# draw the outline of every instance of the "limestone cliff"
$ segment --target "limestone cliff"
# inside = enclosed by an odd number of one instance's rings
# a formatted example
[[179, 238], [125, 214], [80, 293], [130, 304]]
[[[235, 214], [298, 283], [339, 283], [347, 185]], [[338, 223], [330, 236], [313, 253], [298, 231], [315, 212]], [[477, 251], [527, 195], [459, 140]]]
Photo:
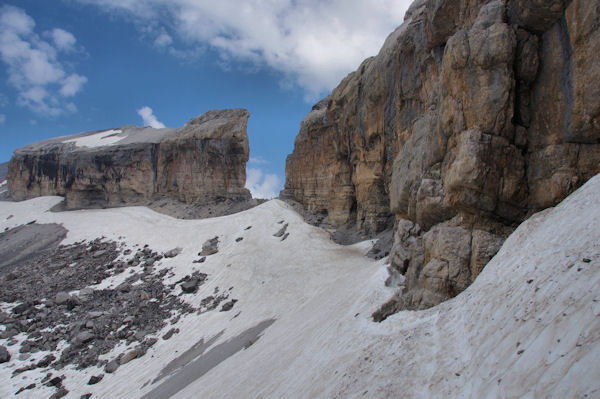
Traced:
[[282, 196], [297, 201], [307, 209], [320, 214], [333, 226], [353, 225], [367, 235], [388, 227], [390, 218], [394, 220], [394, 243], [391, 256], [391, 281], [404, 281], [402, 290], [379, 317], [400, 308], [426, 308], [453, 296], [468, 286], [498, 249], [513, 227], [534, 211], [555, 205], [600, 170], [600, 7], [595, 0], [416, 0], [407, 12], [404, 24], [389, 36], [378, 55], [365, 61], [302, 121], [293, 152], [286, 162], [286, 181]]
[[16, 201], [44, 195], [64, 195], [66, 207], [70, 209], [144, 203], [156, 196], [167, 196], [186, 203], [205, 203], [222, 200], [245, 200], [251, 197], [245, 186], [245, 166], [249, 156], [248, 140], [246, 130], [249, 113], [242, 109], [211, 111], [191, 120], [183, 127], [175, 129], [125, 126], [119, 129], [74, 135], [42, 141], [16, 150], [10, 162], [7, 176], [10, 194]]
[[0, 163], [0, 183], [4, 181], [5, 181], [7, 172], [8, 170], [8, 162], [4, 162], [6, 163]]

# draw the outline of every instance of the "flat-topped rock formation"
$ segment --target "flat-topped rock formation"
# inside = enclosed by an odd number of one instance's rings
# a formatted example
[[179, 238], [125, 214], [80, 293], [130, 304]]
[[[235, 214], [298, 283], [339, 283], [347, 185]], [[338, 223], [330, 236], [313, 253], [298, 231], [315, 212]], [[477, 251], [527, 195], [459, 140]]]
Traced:
[[404, 281], [404, 289], [387, 309], [429, 307], [456, 295], [470, 284], [518, 223], [535, 211], [555, 205], [600, 170], [600, 9], [595, 1], [579, 0], [416, 0], [407, 12], [404, 24], [389, 36], [378, 55], [363, 62], [359, 69], [346, 77], [325, 100], [319, 102], [302, 122], [292, 154], [287, 158], [285, 187], [280, 196], [299, 203], [306, 209], [320, 215], [326, 223], [339, 227], [353, 226], [367, 236], [395, 225], [395, 237], [391, 255], [391, 272], [400, 276], [389, 281]]
[[65, 206], [69, 209], [112, 206], [127, 204], [144, 204], [153, 199], [166, 197], [188, 204], [204, 204], [222, 201], [245, 201], [252, 197], [245, 187], [246, 173], [245, 165], [249, 158], [249, 149], [246, 129], [249, 113], [243, 109], [210, 111], [189, 121], [186, 125], [178, 129], [125, 126], [120, 128], [55, 138], [32, 144], [16, 150], [10, 162], [7, 176], [10, 195], [14, 200], [22, 200], [44, 195], [56, 195], [65, 196]]

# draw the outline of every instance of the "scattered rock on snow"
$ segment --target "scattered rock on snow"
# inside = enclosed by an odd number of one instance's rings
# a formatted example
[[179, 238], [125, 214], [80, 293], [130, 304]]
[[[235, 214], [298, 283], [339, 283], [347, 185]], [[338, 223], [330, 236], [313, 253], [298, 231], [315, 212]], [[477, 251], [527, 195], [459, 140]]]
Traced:
[[63, 387], [60, 387], [51, 397], [50, 395], [50, 399], [59, 399], [67, 395], [69, 391]]
[[208, 256], [214, 254], [218, 252], [218, 247], [219, 239], [217, 235], [216, 237], [215, 237], [204, 242], [200, 256]]
[[[160, 331], [174, 314], [183, 315], [200, 310], [179, 299], [175, 290], [177, 284], [189, 282], [192, 291], [207, 279], [207, 274], [196, 272], [186, 277], [189, 280], [167, 285], [162, 280], [171, 271], [167, 269], [157, 271], [147, 265], [153, 261], [164, 257], [148, 248], [135, 252], [133, 258], [138, 264], [146, 266], [141, 270], [136, 269], [116, 288], [92, 289], [88, 287], [126, 270], [129, 266], [126, 261], [117, 260], [126, 248], [118, 243], [96, 239], [53, 248], [50, 252], [32, 258], [13, 271], [13, 278], [7, 280], [5, 271], [0, 270], [0, 302], [19, 303], [18, 313], [0, 311], [0, 338], [9, 339], [7, 346], [15, 345], [17, 355], [20, 348], [24, 356], [32, 360], [19, 369], [14, 370], [13, 375], [32, 370], [50, 367], [58, 369], [68, 366], [84, 369], [90, 367], [103, 367], [105, 373], [113, 373], [130, 358], [142, 357], [151, 346], [156, 343], [157, 338], [144, 338]], [[130, 345], [136, 340], [141, 343], [134, 348], [135, 355], [127, 353], [111, 361], [99, 360], [99, 356], [108, 353], [123, 340]], [[211, 301], [210, 306], [214, 310], [227, 296], [219, 296]], [[36, 363], [30, 353], [41, 352], [50, 353]], [[218, 236], [208, 242], [218, 252]], [[26, 340], [10, 340], [14, 335], [25, 333]], [[163, 338], [168, 339], [180, 329], [171, 329]], [[61, 342], [71, 343], [66, 347], [61, 347]], [[78, 295], [70, 295], [70, 291], [78, 291]], [[51, 381], [57, 384], [61, 378]], [[62, 383], [55, 388], [64, 388]]]
[[107, 250], [99, 250], [95, 252], [92, 255], [93, 258], [99, 258], [103, 256], [107, 253]]
[[162, 336], [163, 340], [167, 340], [171, 338], [174, 334], [179, 333], [179, 329], [175, 328], [171, 328], [167, 333]]
[[[200, 304], [200, 308], [198, 312], [199, 314], [216, 309], [220, 303], [228, 299], [228, 294], [219, 294], [221, 295], [213, 296], [211, 295], [207, 297], [203, 298]], [[215, 289], [215, 293], [218, 291]]]
[[199, 282], [198, 279], [192, 278], [191, 279], [181, 284], [182, 291], [185, 293], [193, 293], [196, 291]]
[[5, 363], [9, 361], [11, 357], [11, 356], [9, 352], [5, 346], [0, 346], [0, 363]]
[[90, 378], [87, 384], [89, 385], [93, 385], [96, 384], [102, 380], [104, 376], [104, 374], [100, 374], [100, 375], [90, 377]]
[[167, 258], [171, 258], [175, 257], [181, 253], [182, 249], [178, 247], [170, 250], [164, 253], [164, 257]]
[[232, 309], [234, 305], [237, 301], [236, 299], [232, 299], [232, 300], [227, 302], [223, 304], [221, 310], [219, 311], [223, 312], [228, 311]]
[[49, 354], [47, 355], [34, 366], [37, 368], [44, 368], [49, 366], [52, 362], [56, 360], [56, 358], [53, 354]]
[[285, 234], [289, 224], [287, 223], [285, 224], [284, 224], [282, 228], [274, 234], [272, 235], [275, 237], [281, 237]]
[[58, 387], [62, 385], [62, 378], [57, 376], [55, 377], [50, 379], [45, 385], [50, 387], [55, 386], [53, 387]]
[[118, 360], [116, 359], [114, 359], [109, 362], [106, 365], [104, 370], [108, 373], [113, 373], [119, 368], [120, 364]]
[[123, 365], [138, 357], [138, 353], [136, 349], [133, 349], [125, 354], [120, 360], [120, 365]]
[[32, 383], [24, 387], [22, 387], [14, 394], [17, 395], [26, 390], [30, 390], [36, 387], [36, 383]]
[[182, 282], [181, 286], [183, 293], [192, 293], [196, 292], [198, 286], [204, 283], [208, 275], [195, 271], [191, 276], [189, 275], [186, 276], [181, 280], [176, 283]]

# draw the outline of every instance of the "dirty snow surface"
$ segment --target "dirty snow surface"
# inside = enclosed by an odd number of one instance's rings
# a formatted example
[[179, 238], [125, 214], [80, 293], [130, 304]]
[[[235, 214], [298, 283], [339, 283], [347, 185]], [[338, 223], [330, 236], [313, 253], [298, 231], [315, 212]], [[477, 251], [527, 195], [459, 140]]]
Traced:
[[[57, 391], [40, 381], [50, 372], [63, 377], [62, 384], [71, 399], [91, 392], [92, 397], [129, 398], [308, 398], [387, 397], [432, 398], [600, 397], [600, 177], [596, 177], [558, 206], [533, 216], [514, 232], [471, 287], [454, 299], [428, 310], [400, 312], [377, 324], [370, 319], [371, 313], [393, 293], [384, 287], [386, 260], [374, 261], [362, 256], [369, 248], [369, 241], [345, 247], [334, 244], [325, 231], [308, 225], [283, 202], [273, 200], [236, 215], [204, 220], [177, 220], [141, 207], [54, 213], [45, 211], [62, 199], [48, 196], [20, 203], [0, 202], [0, 226], [2, 230], [30, 222], [62, 224], [68, 232], [63, 245], [100, 238], [135, 250], [145, 245], [163, 254], [179, 247], [154, 265], [155, 271], [170, 270], [164, 275], [165, 284], [177, 282], [196, 271], [207, 276], [196, 292], [178, 296], [200, 311], [183, 314], [154, 334], [158, 340], [143, 356], [123, 364], [112, 375], [95, 366], [79, 370], [73, 366], [37, 368], [12, 376], [13, 370], [27, 365], [30, 360], [19, 360], [18, 343], [8, 347], [8, 339], [0, 340], [13, 356], [8, 363], [0, 364], [0, 397], [9, 397], [25, 386], [37, 384], [16, 397], [48, 397]], [[232, 308], [204, 309], [202, 300], [216, 292], [227, 292]], [[90, 287], [96, 290], [121, 284], [127, 272], [112, 275]], [[218, 251], [199, 262], [204, 242], [218, 236]], [[109, 361], [130, 348], [125, 340], [103, 358]], [[104, 374], [102, 381], [88, 386], [89, 377]], [[175, 327], [180, 331], [165, 341], [164, 334]], [[2, 310], [9, 313], [15, 304], [1, 303]], [[13, 339], [23, 340], [23, 332]]]

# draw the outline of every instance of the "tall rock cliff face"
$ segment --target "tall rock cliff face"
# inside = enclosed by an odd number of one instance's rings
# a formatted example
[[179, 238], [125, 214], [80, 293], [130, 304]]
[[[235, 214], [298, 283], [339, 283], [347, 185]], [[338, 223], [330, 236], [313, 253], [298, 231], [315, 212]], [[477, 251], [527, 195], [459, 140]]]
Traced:
[[186, 203], [207, 203], [224, 199], [235, 200], [244, 200], [252, 198], [245, 187], [245, 166], [250, 154], [246, 129], [249, 113], [242, 109], [212, 111], [191, 120], [183, 127], [176, 129], [158, 129], [127, 126], [118, 129], [56, 138], [33, 144], [16, 150], [10, 162], [7, 176], [10, 194], [16, 201], [44, 195], [64, 195], [66, 207], [70, 209], [144, 203], [156, 196], [167, 196]]
[[368, 235], [388, 227], [391, 217], [394, 221], [394, 243], [391, 254], [391, 273], [405, 276], [390, 281], [405, 281], [399, 294], [382, 312], [386, 314], [400, 308], [425, 308], [455, 295], [468, 286], [501, 245], [508, 233], [529, 214], [557, 203], [600, 170], [600, 6], [596, 0], [416, 0], [407, 13], [404, 24], [389, 36], [379, 54], [345, 78], [329, 97], [317, 104], [301, 124], [292, 155], [288, 155], [283, 197], [293, 199], [336, 226], [353, 225]]

